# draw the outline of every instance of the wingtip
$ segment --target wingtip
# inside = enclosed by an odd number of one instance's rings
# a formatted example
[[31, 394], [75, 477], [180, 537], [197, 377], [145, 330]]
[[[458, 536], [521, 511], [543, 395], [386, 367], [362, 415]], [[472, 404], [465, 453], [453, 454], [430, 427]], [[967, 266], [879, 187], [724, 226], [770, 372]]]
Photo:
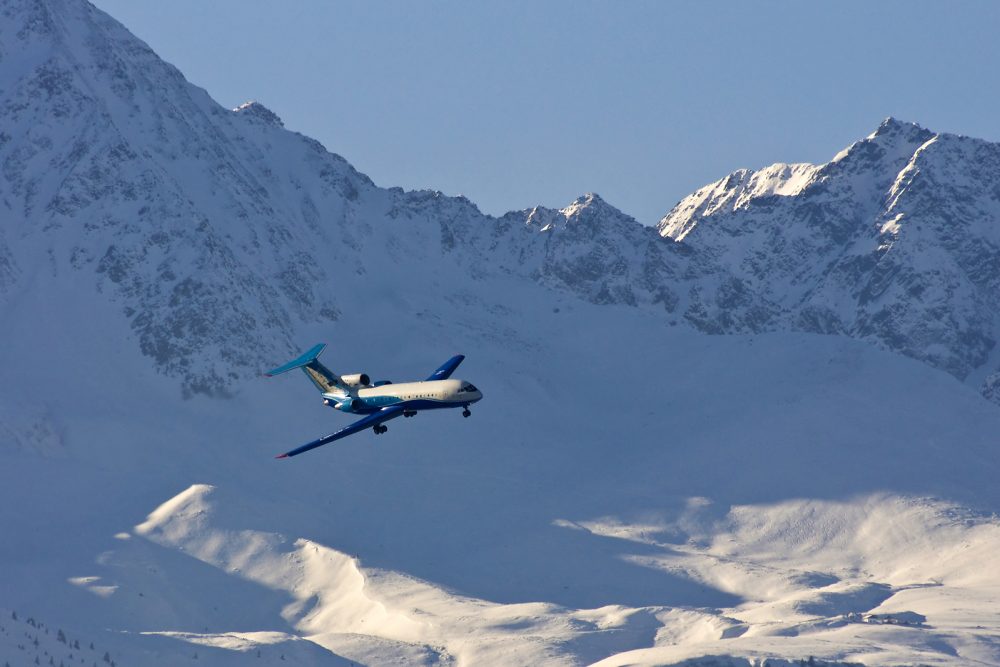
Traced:
[[289, 455], [286, 453], [285, 453], [275, 456], [275, 459], [280, 459], [289, 458]]

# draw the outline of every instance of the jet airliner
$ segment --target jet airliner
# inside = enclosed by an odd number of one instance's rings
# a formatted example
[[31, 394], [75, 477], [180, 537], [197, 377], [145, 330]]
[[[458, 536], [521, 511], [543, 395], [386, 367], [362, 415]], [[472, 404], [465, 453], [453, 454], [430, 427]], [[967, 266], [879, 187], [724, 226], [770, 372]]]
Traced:
[[412, 417], [419, 411], [446, 408], [463, 408], [463, 417], [470, 417], [469, 405], [482, 399], [482, 393], [473, 384], [450, 377], [466, 357], [457, 355], [448, 360], [424, 381], [395, 384], [389, 381], [382, 381], [372, 384], [369, 375], [362, 373], [338, 376], [317, 360], [327, 345], [320, 343], [295, 359], [266, 373], [269, 378], [295, 369], [301, 369], [322, 394], [324, 404], [342, 412], [367, 415], [361, 419], [335, 432], [277, 456], [283, 458], [291, 457], [370, 428], [377, 434], [385, 433], [389, 429], [383, 423], [400, 416]]

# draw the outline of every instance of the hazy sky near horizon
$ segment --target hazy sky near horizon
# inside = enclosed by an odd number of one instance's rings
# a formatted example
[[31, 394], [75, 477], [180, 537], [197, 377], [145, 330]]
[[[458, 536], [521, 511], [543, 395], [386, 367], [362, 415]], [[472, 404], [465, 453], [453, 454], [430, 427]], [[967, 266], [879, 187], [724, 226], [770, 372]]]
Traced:
[[891, 115], [936, 130], [1000, 140], [1000, 2], [855, 1], [821, 2], [776, 1], [754, 2], [672, 1], [597, 2], [566, 0], [483, 2], [382, 0], [350, 2], [306, 0], [284, 3], [255, 0], [93, 0], [227, 108], [255, 98], [277, 113], [288, 128], [316, 138], [381, 185], [464, 194], [490, 214], [539, 205], [561, 207], [590, 190], [645, 224], [653, 224], [684, 195], [741, 167], [759, 168], [775, 162], [824, 162]]

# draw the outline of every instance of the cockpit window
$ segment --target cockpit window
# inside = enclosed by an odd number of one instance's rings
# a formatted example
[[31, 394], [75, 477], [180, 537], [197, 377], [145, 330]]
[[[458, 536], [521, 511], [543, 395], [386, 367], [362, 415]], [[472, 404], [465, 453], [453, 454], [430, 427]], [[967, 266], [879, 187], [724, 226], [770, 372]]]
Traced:
[[461, 386], [460, 392], [465, 393], [470, 393], [478, 391], [476, 387], [470, 383], [466, 383]]

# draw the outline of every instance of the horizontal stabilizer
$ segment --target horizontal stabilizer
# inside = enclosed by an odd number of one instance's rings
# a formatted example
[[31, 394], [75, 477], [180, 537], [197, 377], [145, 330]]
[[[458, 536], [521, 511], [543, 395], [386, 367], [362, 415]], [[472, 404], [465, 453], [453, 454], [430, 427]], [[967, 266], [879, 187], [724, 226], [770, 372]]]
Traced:
[[266, 376], [270, 377], [303, 367], [308, 365], [316, 360], [325, 348], [326, 344], [320, 343], [290, 362], [271, 370], [265, 373]]

